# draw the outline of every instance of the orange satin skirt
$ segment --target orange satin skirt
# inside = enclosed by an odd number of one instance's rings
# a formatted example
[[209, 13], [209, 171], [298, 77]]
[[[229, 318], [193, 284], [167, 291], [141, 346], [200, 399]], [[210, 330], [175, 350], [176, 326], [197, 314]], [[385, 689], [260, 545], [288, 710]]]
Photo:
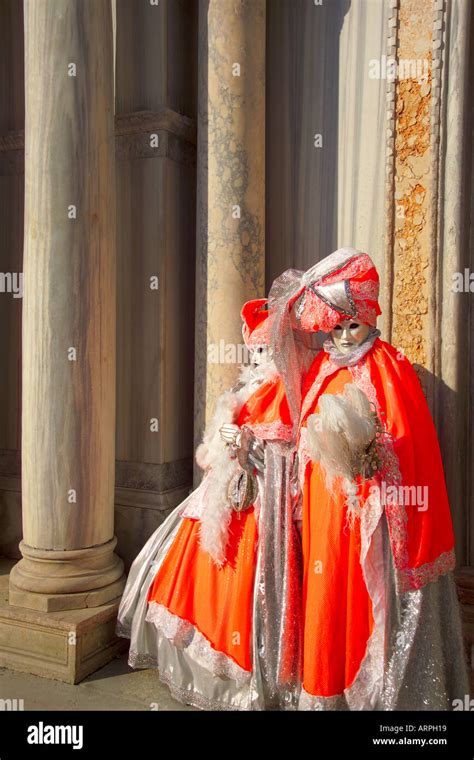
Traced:
[[251, 647], [253, 592], [257, 530], [254, 509], [250, 508], [240, 515], [233, 513], [229, 529], [229, 543], [226, 550], [226, 559], [222, 567], [218, 567], [207, 552], [201, 549], [199, 539], [200, 521], [190, 518], [184, 518], [148, 592], [148, 602], [153, 601], [165, 606], [170, 612], [192, 623], [208, 640], [212, 647], [233, 659], [239, 666], [248, 671], [252, 670]]
[[360, 521], [356, 520], [351, 530], [345, 524], [347, 508], [342, 506], [342, 495], [338, 500], [337, 491], [332, 494], [325, 488], [319, 464], [309, 463], [306, 475], [307, 480], [303, 504], [303, 555], [305, 568], [303, 587], [304, 622], [304, 656], [303, 687], [310, 694], [327, 697], [341, 694], [353, 682], [365, 653], [368, 639], [373, 629], [372, 607], [363, 576], [360, 561]]
[[[351, 530], [346, 524], [347, 509], [340, 488], [336, 481], [331, 492], [326, 488], [324, 476], [318, 463], [308, 462], [303, 493], [302, 538], [304, 571], [303, 584], [304, 653], [303, 658], [303, 687], [309, 694], [326, 697], [340, 695], [354, 680], [366, 651], [367, 643], [373, 628], [372, 604], [364, 580], [360, 563], [360, 520], [356, 519]], [[345, 382], [350, 382], [350, 376], [346, 369], [327, 384], [326, 393], [340, 393]]]

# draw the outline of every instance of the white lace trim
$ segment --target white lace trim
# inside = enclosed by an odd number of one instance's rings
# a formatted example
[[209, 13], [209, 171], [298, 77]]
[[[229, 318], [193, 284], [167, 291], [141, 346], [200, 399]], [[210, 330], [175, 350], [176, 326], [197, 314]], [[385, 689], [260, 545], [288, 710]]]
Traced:
[[278, 440], [291, 441], [292, 435], [292, 427], [279, 420], [268, 423], [256, 423], [246, 422], [245, 426], [251, 429], [255, 435], [263, 440]]
[[151, 623], [177, 648], [185, 649], [189, 657], [212, 674], [212, 675], [231, 679], [240, 687], [247, 683], [251, 677], [251, 672], [244, 669], [227, 655], [213, 648], [208, 639], [190, 622], [172, 613], [163, 605], [153, 601], [148, 604], [148, 608], [145, 620]]
[[416, 590], [431, 582], [437, 581], [439, 577], [454, 569], [456, 562], [455, 553], [454, 548], [439, 555], [434, 561], [426, 563], [417, 567], [411, 567], [403, 569], [396, 569], [397, 587], [399, 593], [403, 593], [407, 591]]

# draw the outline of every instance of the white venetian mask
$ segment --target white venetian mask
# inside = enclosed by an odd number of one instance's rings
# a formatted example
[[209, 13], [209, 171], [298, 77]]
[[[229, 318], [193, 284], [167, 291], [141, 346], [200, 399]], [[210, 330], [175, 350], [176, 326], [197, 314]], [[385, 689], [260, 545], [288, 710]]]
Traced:
[[342, 320], [331, 332], [331, 336], [336, 347], [342, 354], [346, 354], [359, 345], [366, 339], [371, 329], [370, 325], [365, 324], [352, 319], [353, 320]]

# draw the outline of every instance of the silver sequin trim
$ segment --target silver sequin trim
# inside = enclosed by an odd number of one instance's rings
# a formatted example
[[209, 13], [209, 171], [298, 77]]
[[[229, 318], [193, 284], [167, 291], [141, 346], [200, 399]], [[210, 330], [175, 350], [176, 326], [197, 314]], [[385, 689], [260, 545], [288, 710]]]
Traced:
[[149, 602], [145, 620], [154, 624], [157, 629], [175, 646], [186, 651], [192, 659], [207, 670], [213, 675], [233, 679], [239, 688], [250, 680], [251, 672], [244, 669], [225, 654], [214, 649], [208, 639], [189, 622], [172, 613], [164, 606], [155, 602]]
[[182, 704], [190, 705], [203, 710], [216, 711], [233, 711], [240, 710], [245, 711], [249, 708], [244, 707], [240, 707], [234, 704], [229, 705], [217, 700], [207, 698], [195, 691], [191, 691], [187, 688], [178, 687], [173, 681], [171, 676], [167, 674], [163, 674], [158, 670], [158, 662], [156, 658], [151, 655], [130, 651], [128, 663], [132, 668], [139, 669], [157, 669], [159, 680], [169, 688], [172, 697]]

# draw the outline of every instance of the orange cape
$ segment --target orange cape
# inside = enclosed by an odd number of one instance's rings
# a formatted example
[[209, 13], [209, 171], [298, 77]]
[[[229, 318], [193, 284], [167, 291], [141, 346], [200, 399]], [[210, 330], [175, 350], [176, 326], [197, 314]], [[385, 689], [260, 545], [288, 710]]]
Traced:
[[[435, 428], [417, 376], [411, 364], [396, 348], [377, 338], [373, 347], [358, 364], [349, 368], [353, 380], [376, 406], [382, 423], [393, 439], [393, 449], [397, 458], [400, 477], [398, 484], [394, 481], [378, 479], [381, 494], [386, 500], [385, 507], [399, 592], [419, 588], [455, 567], [454, 536], [441, 456]], [[328, 354], [321, 352], [311, 366], [303, 386], [302, 424], [315, 407], [330, 378], [342, 370], [330, 362]], [[428, 496], [421, 503], [419, 495]]]

